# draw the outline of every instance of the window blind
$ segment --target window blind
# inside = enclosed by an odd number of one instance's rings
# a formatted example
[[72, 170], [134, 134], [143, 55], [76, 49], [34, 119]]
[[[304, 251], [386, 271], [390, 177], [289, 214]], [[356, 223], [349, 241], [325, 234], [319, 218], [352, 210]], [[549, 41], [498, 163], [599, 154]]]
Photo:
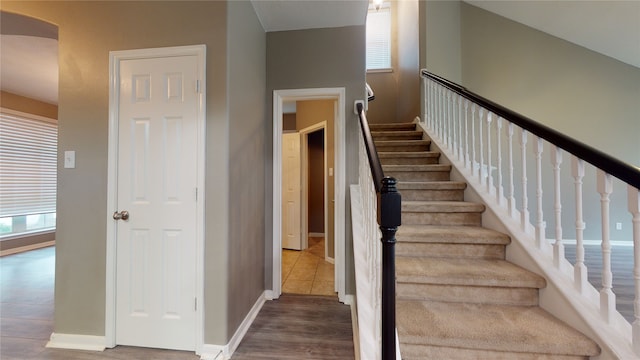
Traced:
[[369, 10], [366, 23], [366, 66], [368, 70], [375, 69], [386, 69], [391, 68], [391, 15], [389, 7], [382, 7], [378, 10]]
[[57, 124], [30, 118], [20, 115], [10, 114], [3, 111], [0, 115], [0, 217], [7, 217], [56, 212], [56, 176], [57, 142]]

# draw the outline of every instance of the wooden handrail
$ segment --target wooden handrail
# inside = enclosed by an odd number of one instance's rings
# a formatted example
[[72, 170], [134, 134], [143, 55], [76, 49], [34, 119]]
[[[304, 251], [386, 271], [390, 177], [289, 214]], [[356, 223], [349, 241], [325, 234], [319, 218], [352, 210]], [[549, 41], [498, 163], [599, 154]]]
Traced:
[[464, 87], [443, 78], [424, 69], [421, 72], [421, 76], [430, 79], [499, 116], [517, 125], [528, 132], [542, 138], [613, 176], [634, 187], [640, 190], [640, 168], [633, 166], [555, 130], [526, 117], [468, 90]]
[[380, 193], [382, 186], [382, 181], [384, 178], [384, 174], [378, 155], [370, 130], [364, 109], [362, 103], [357, 103], [357, 109], [360, 121], [360, 124], [367, 153], [374, 183], [374, 186], [377, 193]]
[[[381, 240], [382, 246], [382, 269], [381, 330], [382, 334], [381, 345], [382, 360], [396, 360], [396, 313], [395, 264], [395, 256], [396, 232], [401, 223], [401, 197], [396, 187], [397, 181], [392, 177], [385, 177], [371, 133], [362, 102], [357, 103], [356, 107], [360, 122], [364, 142], [374, 183], [374, 187], [378, 198], [378, 208], [377, 219], [382, 236]], [[373, 98], [372, 90], [369, 95], [369, 101]]]

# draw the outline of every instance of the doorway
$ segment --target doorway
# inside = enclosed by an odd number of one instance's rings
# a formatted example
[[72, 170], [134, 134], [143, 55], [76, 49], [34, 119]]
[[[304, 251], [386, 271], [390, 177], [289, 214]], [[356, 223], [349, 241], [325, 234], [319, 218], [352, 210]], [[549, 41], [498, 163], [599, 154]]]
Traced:
[[203, 300], [203, 218], [204, 162], [204, 85], [204, 69], [205, 47], [200, 46], [179, 47], [110, 52], [110, 116], [108, 184], [108, 212], [113, 218], [107, 232], [107, 272], [106, 337], [108, 346], [123, 345], [197, 351], [202, 347], [202, 309], [196, 305]]
[[328, 214], [325, 219], [336, 219], [332, 230], [327, 232], [326, 236], [333, 236], [335, 269], [334, 276], [334, 291], [338, 293], [338, 299], [342, 302], [346, 302], [345, 285], [345, 251], [344, 247], [345, 237], [345, 195], [346, 191], [345, 174], [345, 92], [345, 88], [322, 88], [316, 89], [274, 90], [274, 110], [273, 157], [274, 161], [273, 174], [274, 178], [273, 187], [273, 274], [272, 282], [273, 286], [271, 297], [278, 298], [282, 292], [282, 218], [282, 143], [284, 103], [294, 101], [329, 100], [333, 104], [332, 119], [335, 125], [333, 133], [325, 142], [333, 144], [334, 154], [330, 158], [334, 164], [329, 171], [327, 185], [334, 187], [334, 194], [332, 201], [325, 208]]

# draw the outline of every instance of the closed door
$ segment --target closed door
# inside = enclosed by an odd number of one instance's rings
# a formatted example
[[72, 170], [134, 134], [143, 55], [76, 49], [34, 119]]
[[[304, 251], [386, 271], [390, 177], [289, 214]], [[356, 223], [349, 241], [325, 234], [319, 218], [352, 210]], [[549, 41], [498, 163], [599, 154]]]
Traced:
[[195, 350], [196, 302], [197, 142], [197, 59], [194, 55], [173, 57], [125, 60], [121, 62], [119, 78], [120, 82], [117, 184], [117, 210], [113, 220], [117, 221], [116, 242], [116, 344], [186, 350]]
[[282, 213], [282, 247], [287, 249], [302, 250], [301, 237], [301, 192], [300, 133], [284, 133], [282, 139], [283, 148], [282, 155], [283, 159], [282, 164], [282, 188], [283, 200]]

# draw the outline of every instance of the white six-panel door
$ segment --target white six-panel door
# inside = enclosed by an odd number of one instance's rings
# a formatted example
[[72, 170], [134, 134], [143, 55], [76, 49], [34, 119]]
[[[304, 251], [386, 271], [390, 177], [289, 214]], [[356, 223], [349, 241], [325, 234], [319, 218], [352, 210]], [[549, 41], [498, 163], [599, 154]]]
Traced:
[[282, 164], [282, 192], [283, 196], [282, 205], [282, 247], [288, 249], [301, 250], [301, 177], [300, 134], [296, 132], [283, 134], [282, 141], [283, 146], [282, 155], [283, 159]]
[[117, 182], [117, 208], [119, 212], [127, 211], [130, 218], [117, 220], [116, 244], [116, 344], [187, 350], [196, 350], [196, 282], [197, 122], [198, 103], [196, 86], [197, 76], [197, 56], [178, 56], [173, 57], [126, 60], [121, 62], [119, 78], [120, 82]]

